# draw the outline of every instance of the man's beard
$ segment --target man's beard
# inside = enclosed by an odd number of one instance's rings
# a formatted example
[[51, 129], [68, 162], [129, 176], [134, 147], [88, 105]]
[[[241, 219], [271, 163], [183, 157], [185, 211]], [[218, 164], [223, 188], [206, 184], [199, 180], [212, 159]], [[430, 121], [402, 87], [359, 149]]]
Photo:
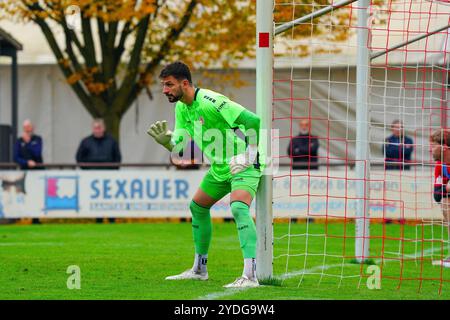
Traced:
[[177, 102], [183, 97], [183, 93], [181, 91], [181, 93], [177, 95], [167, 94], [166, 95], [167, 99], [168, 97], [169, 102], [173, 103]]

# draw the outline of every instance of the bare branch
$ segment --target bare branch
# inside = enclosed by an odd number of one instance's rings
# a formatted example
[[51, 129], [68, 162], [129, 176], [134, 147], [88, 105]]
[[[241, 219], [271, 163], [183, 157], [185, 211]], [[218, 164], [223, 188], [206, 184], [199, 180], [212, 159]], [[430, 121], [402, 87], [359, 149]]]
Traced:
[[91, 21], [89, 17], [82, 16], [82, 30], [86, 52], [85, 58], [87, 66], [92, 67], [93, 67], [97, 66], [95, 50], [95, 46], [94, 44], [91, 25]]
[[126, 102], [136, 80], [138, 72], [139, 65], [141, 61], [141, 56], [142, 50], [144, 45], [149, 23], [150, 15], [148, 15], [139, 22], [139, 28], [138, 28], [135, 42], [134, 46], [127, 69], [128, 72], [124, 79], [118, 92], [113, 105], [113, 109], [119, 112], [124, 108], [123, 106], [125, 102]]

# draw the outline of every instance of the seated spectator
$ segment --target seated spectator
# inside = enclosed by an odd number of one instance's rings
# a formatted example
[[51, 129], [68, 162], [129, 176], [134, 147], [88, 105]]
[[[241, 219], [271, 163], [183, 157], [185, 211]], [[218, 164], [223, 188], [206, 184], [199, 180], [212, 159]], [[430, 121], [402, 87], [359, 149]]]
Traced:
[[293, 169], [297, 169], [306, 170], [304, 169], [316, 170], [319, 168], [318, 161], [318, 156], [319, 142], [317, 137], [311, 135], [310, 130], [310, 123], [308, 119], [304, 119], [299, 122], [299, 127], [300, 131], [298, 135], [292, 138], [289, 144], [287, 152], [289, 156], [293, 161]]
[[203, 154], [201, 150], [200, 150], [192, 139], [183, 151], [182, 149], [178, 154], [171, 154], [170, 159], [171, 163], [176, 166], [176, 168], [181, 170], [186, 169], [199, 169], [203, 161]]
[[[92, 126], [92, 134], [82, 140], [76, 154], [76, 159], [77, 163], [121, 163], [121, 155], [118, 143], [115, 140], [112, 136], [106, 133], [105, 126], [103, 119], [94, 119]], [[120, 168], [116, 165], [114, 166], [81, 166], [82, 169], [116, 169]]]
[[385, 157], [385, 170], [409, 170], [411, 166], [407, 163], [411, 162], [411, 158], [413, 150], [413, 140], [409, 137], [404, 134], [403, 124], [400, 120], [396, 120], [392, 122], [391, 127], [392, 135], [386, 138], [385, 144], [383, 148], [384, 153]]
[[34, 134], [34, 129], [33, 125], [30, 120], [26, 119], [23, 123], [23, 131], [22, 135], [18, 138], [14, 146], [14, 161], [19, 164], [21, 169], [25, 170], [34, 169], [41, 169], [44, 167], [37, 165], [43, 163], [42, 153], [43, 147], [42, 137]]

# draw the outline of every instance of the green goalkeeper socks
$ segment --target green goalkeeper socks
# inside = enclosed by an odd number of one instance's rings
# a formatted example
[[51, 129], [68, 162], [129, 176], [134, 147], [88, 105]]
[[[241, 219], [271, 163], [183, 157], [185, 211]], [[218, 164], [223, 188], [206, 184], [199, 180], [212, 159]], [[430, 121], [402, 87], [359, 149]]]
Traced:
[[[231, 202], [231, 209], [237, 226], [240, 244], [244, 259], [252, 258], [256, 258], [256, 228], [253, 219], [252, 219], [248, 205], [239, 201]], [[190, 205], [190, 209], [192, 214], [192, 228], [196, 254], [205, 255], [208, 253], [212, 235], [212, 226], [210, 212], [209, 208], [202, 207], [192, 201]]]
[[240, 244], [242, 251], [244, 259], [251, 258], [256, 258], [256, 246], [257, 242], [256, 229], [254, 222], [250, 214], [249, 206], [243, 202], [237, 201], [231, 202], [231, 209], [237, 226]]
[[192, 228], [195, 247], [195, 253], [201, 255], [206, 255], [208, 252], [212, 234], [212, 226], [210, 212], [209, 208], [202, 207], [193, 201], [191, 200], [190, 209], [192, 216]]

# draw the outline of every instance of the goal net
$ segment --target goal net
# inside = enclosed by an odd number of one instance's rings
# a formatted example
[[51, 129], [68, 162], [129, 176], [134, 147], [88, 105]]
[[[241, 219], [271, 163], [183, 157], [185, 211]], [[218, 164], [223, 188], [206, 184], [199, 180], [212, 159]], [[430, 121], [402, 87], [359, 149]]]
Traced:
[[[371, 289], [408, 288], [412, 290], [449, 290], [450, 269], [444, 267], [442, 260], [449, 256], [448, 227], [443, 219], [442, 206], [433, 199], [435, 161], [431, 154], [430, 137], [435, 130], [448, 127], [448, 110], [450, 42], [449, 38], [450, 8], [448, 1], [402, 0], [340, 1], [275, 0], [274, 5], [274, 51], [272, 127], [278, 130], [273, 142], [279, 145], [279, 169], [273, 176], [273, 275], [300, 286], [309, 283], [333, 286], [357, 286]], [[358, 20], [358, 15], [367, 15], [367, 19]]]

